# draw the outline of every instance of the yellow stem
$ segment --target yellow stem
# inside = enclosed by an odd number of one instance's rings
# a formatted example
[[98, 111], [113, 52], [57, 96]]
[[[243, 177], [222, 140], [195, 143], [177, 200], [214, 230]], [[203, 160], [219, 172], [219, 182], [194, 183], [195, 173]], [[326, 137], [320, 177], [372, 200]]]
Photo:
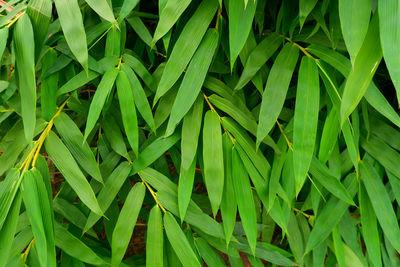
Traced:
[[288, 148], [292, 151], [293, 151], [292, 144], [284, 132], [282, 125], [280, 124], [278, 120], [276, 122], [282, 135], [283, 135], [286, 142], [288, 146]]
[[22, 12], [17, 14], [14, 19], [10, 21], [8, 25], [5, 27], [10, 28], [24, 13], [25, 15], [25, 11]]
[[27, 248], [22, 254], [23, 256], [23, 264], [25, 264], [26, 260], [31, 248], [35, 241], [35, 239], [32, 239]]
[[142, 178], [141, 179], [142, 181], [145, 185], [151, 194], [155, 201], [157, 205], [161, 208], [164, 213], [166, 213], [166, 209], [164, 208], [158, 200], [156, 196], [156, 194], [152, 189], [148, 183]]

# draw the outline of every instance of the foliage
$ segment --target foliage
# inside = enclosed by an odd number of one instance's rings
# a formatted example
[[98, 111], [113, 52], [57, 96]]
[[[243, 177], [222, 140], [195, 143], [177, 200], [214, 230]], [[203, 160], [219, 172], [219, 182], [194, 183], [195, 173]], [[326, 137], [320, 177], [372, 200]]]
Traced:
[[[243, 266], [243, 262], [256, 266], [400, 266], [400, 230], [399, 226], [400, 176], [400, 118], [396, 109], [400, 93], [400, 6], [395, 0], [224, 0], [112, 0], [11, 0], [0, 5], [0, 266], [179, 266], [225, 266]], [[138, 249], [140, 239], [145, 239], [146, 252]]]

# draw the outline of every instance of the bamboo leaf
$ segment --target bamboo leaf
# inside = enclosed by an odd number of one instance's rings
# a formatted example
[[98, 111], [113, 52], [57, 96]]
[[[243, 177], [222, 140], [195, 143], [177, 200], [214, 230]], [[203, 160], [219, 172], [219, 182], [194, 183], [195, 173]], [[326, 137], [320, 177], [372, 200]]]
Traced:
[[21, 111], [24, 127], [25, 136], [28, 142], [34, 138], [34, 132], [36, 121], [36, 92], [35, 71], [34, 54], [35, 56], [34, 38], [32, 25], [28, 15], [22, 15], [17, 21], [13, 37], [15, 46], [17, 70], [18, 72], [19, 88], [21, 96]]
[[77, 0], [68, 1], [70, 0], [55, 0], [54, 2], [56, 7], [62, 29], [66, 40], [71, 51], [78, 61], [82, 66], [87, 73], [88, 71], [88, 51], [87, 47], [86, 34], [84, 29], [82, 17]]
[[308, 16], [314, 8], [318, 1], [316, 0], [300, 0], [299, 3], [299, 16], [300, 28], [302, 28]]
[[238, 56], [242, 49], [245, 44], [250, 32], [256, 9], [256, 5], [255, 1], [250, 1], [246, 7], [245, 3], [241, 0], [233, 0], [229, 2], [229, 9], [228, 13], [229, 21], [229, 47], [230, 55], [231, 71], [233, 68], [233, 66]]
[[85, 131], [85, 141], [93, 128], [100, 115], [102, 109], [106, 100], [107, 95], [109, 94], [112, 88], [119, 71], [113, 68], [106, 72], [102, 78], [91, 103], [87, 120]]
[[156, 205], [151, 209], [148, 222], [148, 229], [146, 243], [146, 267], [163, 267], [163, 231], [162, 216], [160, 208]]
[[243, 227], [247, 237], [248, 242], [250, 246], [252, 254], [254, 255], [256, 246], [257, 238], [257, 222], [255, 209], [253, 196], [249, 179], [248, 180], [248, 175], [235, 147], [233, 147], [232, 152], [232, 174], [233, 186], [240, 216], [241, 218]]
[[188, 67], [174, 102], [171, 113], [166, 132], [166, 135], [170, 135], [180, 121], [187, 113], [195, 101], [200, 91], [218, 44], [218, 32], [213, 29], [207, 30], [207, 32], [192, 59]]
[[298, 48], [291, 44], [286, 44], [277, 57], [272, 68], [271, 69], [263, 95], [260, 111], [259, 119], [259, 123], [257, 131], [257, 141], [256, 146], [258, 147], [261, 142], [267, 135], [270, 131], [275, 123], [283, 106], [288, 88], [298, 57]]
[[131, 87], [129, 81], [124, 71], [120, 71], [117, 77], [116, 81], [119, 103], [120, 103], [121, 113], [126, 134], [129, 143], [132, 149], [137, 156], [139, 153], [139, 134], [137, 118], [134, 103], [134, 99]]
[[196, 266], [200, 267], [201, 265], [198, 260], [182, 230], [171, 213], [167, 212], [164, 217], [164, 225], [166, 234], [171, 245], [183, 266]]
[[194, 54], [208, 28], [209, 25], [214, 16], [218, 6], [218, 2], [211, 0], [207, 0], [201, 2], [196, 11], [187, 23], [175, 44], [170, 57], [167, 62], [162, 76], [158, 86], [153, 105], [157, 102], [159, 98], [165, 94], [175, 83], [178, 79]]
[[114, 229], [112, 237], [112, 257], [111, 266], [119, 266], [121, 262], [127, 248], [134, 228], [137, 220], [138, 215], [142, 205], [145, 194], [146, 188], [143, 183], [136, 183], [134, 187], [130, 191], [127, 197], [123, 207], [121, 211]]
[[140, 1], [138, 0], [124, 0], [119, 14], [118, 21], [122, 21], [124, 18], [128, 16], [131, 11], [135, 8]]
[[379, 33], [378, 18], [376, 14], [372, 19], [369, 26], [367, 34], [358, 54], [354, 61], [353, 67], [346, 81], [345, 85], [340, 110], [341, 124], [342, 126], [344, 122], [355, 108], [358, 104], [365, 93], [378, 66], [381, 60], [382, 56], [381, 48], [378, 35]]
[[223, 153], [222, 142], [221, 127], [219, 118], [216, 112], [210, 110], [205, 114], [203, 130], [203, 149], [204, 171], [204, 177], [213, 213], [215, 218], [218, 211], [222, 198], [224, 179], [224, 170]]
[[112, 23], [116, 22], [115, 21], [114, 15], [112, 9], [107, 1], [108, 0], [85, 0], [88, 5], [98, 14], [103, 18], [108, 21]]
[[45, 141], [46, 150], [56, 166], [61, 172], [68, 183], [78, 195], [81, 201], [97, 214], [102, 215], [103, 213], [95, 196], [93, 191], [85, 177], [79, 168], [76, 162], [67, 148], [57, 136], [54, 132], [50, 131], [48, 136]]
[[400, 229], [393, 208], [390, 198], [383, 183], [373, 167], [367, 162], [362, 162], [360, 165], [360, 171], [362, 176], [362, 180], [378, 220], [385, 235], [389, 240], [392, 245], [396, 250], [400, 250], [400, 240], [395, 237], [400, 236]]
[[314, 150], [317, 130], [319, 105], [319, 78], [317, 68], [312, 58], [307, 57], [303, 57], [301, 63], [299, 72], [295, 111], [294, 117], [293, 142], [294, 149], [293, 156], [293, 161], [295, 173], [296, 185], [296, 194], [297, 196], [306, 178], [307, 172], [309, 168]]

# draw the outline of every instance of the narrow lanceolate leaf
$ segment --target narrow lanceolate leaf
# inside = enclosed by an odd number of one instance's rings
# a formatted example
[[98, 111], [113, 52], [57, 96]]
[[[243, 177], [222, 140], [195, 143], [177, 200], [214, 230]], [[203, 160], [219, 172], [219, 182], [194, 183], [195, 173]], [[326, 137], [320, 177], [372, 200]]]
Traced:
[[1, 64], [3, 54], [7, 44], [7, 41], [9, 33], [9, 28], [7, 27], [2, 27], [4, 28], [0, 29], [0, 62]]
[[2, 267], [6, 266], [13, 243], [11, 240], [13, 240], [16, 233], [19, 215], [21, 204], [22, 194], [18, 193], [15, 198], [12, 205], [11, 209], [8, 214], [5, 223], [0, 231], [0, 266]]
[[21, 180], [20, 172], [16, 169], [12, 168], [14, 169], [9, 170], [6, 177], [2, 182], [0, 185], [0, 229], [2, 229], [11, 206], [18, 191]]
[[110, 23], [114, 23], [115, 21], [114, 15], [112, 9], [109, 4], [107, 0], [85, 0], [88, 5], [99, 15], [106, 20], [112, 22]]
[[91, 103], [87, 120], [85, 131], [85, 141], [95, 124], [99, 117], [107, 97], [112, 88], [112, 87], [119, 72], [119, 70], [115, 68], [112, 68], [104, 74], [99, 85], [98, 86], [95, 94]]
[[124, 0], [119, 14], [118, 21], [121, 22], [124, 18], [128, 16], [130, 12], [134, 9], [139, 2], [141, 0]]
[[378, 229], [377, 219], [370, 201], [364, 186], [360, 185], [360, 189], [358, 193], [359, 197], [360, 214], [361, 226], [362, 233], [366, 248], [368, 257], [371, 262], [372, 262], [374, 266], [378, 267], [382, 266], [381, 252], [380, 247], [380, 241]]
[[381, 179], [376, 171], [368, 162], [363, 162], [359, 164], [361, 173], [361, 178], [365, 187], [375, 213], [378, 220], [385, 235], [389, 240], [393, 247], [398, 251], [400, 251], [400, 239], [398, 238], [400, 235], [400, 230], [398, 222], [388, 193]]
[[161, 12], [159, 21], [156, 28], [152, 42], [152, 46], [170, 30], [185, 10], [191, 2], [191, 0], [169, 0], [164, 7]]
[[284, 103], [286, 95], [293, 72], [297, 62], [299, 52], [297, 47], [289, 43], [282, 48], [271, 69], [263, 95], [261, 105], [259, 117], [259, 123], [257, 131], [257, 147], [267, 135], [274, 125], [280, 113]]
[[66, 114], [62, 112], [54, 119], [54, 123], [57, 130], [65, 144], [80, 166], [89, 174], [95, 179], [101, 183], [104, 183], [97, 163], [95, 157], [86, 141], [85, 142], [82, 134], [80, 130], [71, 118]]
[[130, 84], [126, 74], [122, 71], [120, 71], [116, 80], [117, 89], [123, 123], [128, 141], [132, 149], [137, 156], [139, 152], [139, 134], [137, 118], [134, 102], [134, 98]]
[[46, 36], [50, 22], [52, 13], [52, 0], [34, 0], [29, 2], [27, 12], [31, 20], [34, 32], [35, 40], [35, 53], [36, 59], [38, 58], [42, 49], [44, 43], [47, 36]]
[[349, 1], [341, 0], [339, 2], [339, 13], [342, 31], [344, 40], [352, 61], [353, 63], [363, 43], [365, 37], [367, 33], [370, 19], [371, 10], [372, 2], [367, 0], [353, 0]]
[[146, 267], [163, 267], [163, 248], [164, 238], [163, 233], [162, 214], [158, 204], [151, 209], [147, 226], [146, 249]]
[[94, 193], [88, 182], [69, 151], [55, 133], [51, 131], [47, 137], [45, 143], [46, 150], [56, 166], [63, 176], [68, 183], [77, 194], [81, 201], [90, 209], [97, 214], [102, 215], [103, 213], [98, 203]]
[[43, 267], [47, 266], [47, 244], [45, 231], [43, 223], [43, 219], [41, 211], [41, 205], [39, 197], [39, 194], [34, 175], [32, 171], [26, 171], [23, 175], [21, 186], [23, 199], [30, 223], [32, 227], [32, 231], [35, 239], [36, 248], [41, 266]]
[[196, 168], [196, 156], [193, 160], [192, 164], [190, 165], [188, 169], [183, 169], [182, 165], [181, 167], [178, 188], [178, 201], [179, 215], [181, 219], [181, 223], [184, 220], [188, 206], [190, 202], [193, 188]]
[[223, 133], [223, 141], [224, 163], [224, 173], [225, 177], [224, 184], [224, 189], [221, 204], [221, 213], [226, 242], [228, 246], [231, 239], [235, 225], [236, 220], [237, 208], [237, 203], [236, 199], [233, 185], [232, 168], [232, 151], [233, 145], [228, 133]]
[[[128, 162], [121, 162], [114, 170], [109, 176], [99, 194], [98, 195], [99, 205], [101, 209], [105, 212], [110, 206], [112, 202], [120, 190], [122, 186], [129, 174], [130, 166]], [[99, 214], [92, 212], [89, 215], [83, 232], [85, 232], [93, 226], [101, 217]]]
[[108, 57], [120, 57], [121, 47], [121, 31], [114, 25], [113, 25], [110, 30], [107, 34], [106, 40], [105, 51], [105, 56]]
[[230, 56], [231, 70], [238, 56], [242, 49], [245, 44], [250, 32], [256, 9], [256, 1], [251, 1], [245, 6], [244, 0], [233, 0], [229, 2], [229, 10], [228, 14], [229, 18], [229, 42]]
[[220, 255], [208, 244], [206, 240], [200, 237], [199, 238], [195, 238], [195, 244], [197, 249], [204, 260], [208, 266], [217, 266], [215, 267], [222, 266], [226, 266]]
[[166, 234], [171, 245], [183, 266], [187, 266], [200, 267], [201, 265], [196, 256], [190, 244], [182, 230], [179, 226], [173, 215], [169, 212], [167, 212], [164, 217], [164, 225]]
[[154, 105], [162, 95], [163, 96], [175, 83], [181, 75], [200, 43], [210, 23], [213, 18], [218, 7], [218, 2], [214, 0], [205, 0], [200, 3], [197, 9], [185, 26], [174, 46], [173, 50], [166, 64], [163, 74], [159, 83], [154, 101]]
[[307, 172], [309, 168], [314, 150], [316, 140], [319, 106], [319, 78], [317, 66], [312, 58], [304, 56], [301, 62], [299, 73], [296, 100], [294, 119], [293, 138], [293, 161], [295, 173], [296, 187], [296, 195], [298, 194], [306, 179]]
[[[41, 104], [42, 116], [46, 121], [50, 121], [54, 115], [56, 111], [57, 90], [58, 86], [58, 73], [54, 73], [42, 80], [41, 91]], [[45, 55], [43, 61], [42, 69], [42, 73], [46, 73], [50, 67], [57, 59], [57, 54], [54, 49], [50, 49]]]
[[363, 44], [354, 61], [353, 67], [346, 81], [344, 89], [340, 111], [341, 124], [342, 126], [344, 122], [356, 107], [364, 95], [382, 58], [382, 52], [379, 37], [379, 25], [378, 16], [375, 14], [371, 21]]
[[127, 197], [123, 207], [121, 211], [114, 229], [112, 237], [112, 257], [111, 266], [119, 266], [121, 262], [127, 248], [133, 232], [137, 219], [139, 212], [141, 209], [145, 194], [146, 188], [143, 183], [136, 183], [129, 193]]
[[88, 53], [86, 37], [85, 29], [84, 29], [82, 16], [79, 5], [77, 0], [54, 0], [63, 33], [67, 43], [71, 51], [83, 68], [88, 72]]
[[254, 200], [248, 175], [245, 167], [235, 147], [233, 147], [232, 152], [232, 175], [233, 185], [235, 196], [238, 206], [238, 208], [244, 230], [252, 253], [255, 254], [256, 245], [257, 239], [257, 224], [256, 209], [254, 204]]
[[200, 91], [209, 68], [218, 44], [218, 32], [214, 29], [209, 29], [196, 52], [191, 61], [186, 71], [185, 75], [178, 92], [172, 109], [166, 132], [166, 135], [170, 135], [180, 121], [186, 114], [195, 101]]
[[91, 249], [84, 243], [79, 239], [72, 234], [60, 224], [56, 222], [55, 225], [55, 240], [56, 246], [66, 253], [72, 257], [77, 259], [83, 262], [94, 265], [100, 265], [107, 263], [101, 258]]
[[202, 95], [199, 95], [196, 100], [193, 106], [185, 116], [183, 121], [181, 143], [181, 152], [182, 156], [181, 161], [181, 165], [182, 169], [187, 170], [191, 165], [195, 157], [199, 140], [199, 136], [202, 122], [203, 108], [204, 99]]
[[395, 1], [379, 1], [378, 6], [380, 39], [384, 58], [386, 64], [392, 81], [396, 89], [398, 102], [400, 103], [400, 55], [396, 49], [400, 44], [400, 6], [399, 2]]
[[[133, 93], [135, 104], [139, 112], [150, 128], [154, 133], [155, 130], [155, 124], [153, 116], [150, 105], [147, 98], [144, 90], [140, 82], [135, 74], [130, 67], [129, 68], [126, 64], [122, 64], [121, 66], [121, 70], [124, 71], [128, 78]], [[123, 56], [127, 57], [130, 55], [125, 55]]]
[[263, 39], [251, 52], [248, 57], [245, 64], [243, 71], [239, 80], [235, 87], [235, 90], [238, 90], [244, 87], [254, 76], [275, 52], [282, 43], [282, 37], [277, 33], [272, 33], [272, 34]]
[[319, 0], [300, 0], [299, 3], [299, 16], [300, 28], [302, 28], [307, 17], [311, 12], [314, 8], [318, 1]]
[[203, 149], [204, 171], [204, 176], [209, 198], [214, 216], [216, 216], [221, 202], [223, 190], [224, 178], [224, 170], [223, 153], [222, 142], [221, 127], [219, 118], [216, 112], [210, 110], [206, 114], [204, 119], [203, 134]]
[[18, 76], [20, 95], [21, 93], [21, 111], [24, 127], [25, 136], [28, 141], [33, 140], [36, 118], [36, 93], [35, 70], [35, 61], [34, 63], [35, 48], [34, 37], [32, 25], [28, 15], [24, 13], [18, 20], [15, 27], [13, 36], [15, 48], [15, 54]]

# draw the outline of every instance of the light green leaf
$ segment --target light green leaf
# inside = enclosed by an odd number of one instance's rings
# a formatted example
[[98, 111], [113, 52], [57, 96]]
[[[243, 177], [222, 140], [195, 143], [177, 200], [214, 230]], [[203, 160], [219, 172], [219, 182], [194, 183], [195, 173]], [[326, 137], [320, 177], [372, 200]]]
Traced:
[[191, 266], [195, 267], [196, 266], [200, 267], [201, 265], [198, 260], [182, 230], [171, 213], [167, 212], [164, 217], [164, 225], [166, 234], [171, 245], [183, 266]]
[[229, 21], [229, 47], [230, 55], [231, 71], [233, 68], [233, 66], [238, 56], [242, 49], [245, 44], [250, 32], [256, 9], [256, 5], [255, 1], [250, 1], [247, 6], [245, 4], [243, 0], [231, 0], [229, 3], [229, 9], [228, 13]]
[[45, 141], [45, 147], [47, 152], [54, 163], [65, 179], [77, 194], [82, 202], [90, 208], [94, 212], [102, 216], [103, 212], [101, 209], [93, 191], [88, 182], [67, 148], [57, 136], [54, 132], [50, 131]]
[[299, 14], [300, 28], [302, 28], [308, 16], [314, 8], [318, 1], [319, 0], [300, 0], [299, 3]]
[[27, 141], [31, 141], [34, 136], [34, 132], [36, 121], [36, 93], [35, 70], [35, 63], [34, 59], [35, 51], [34, 35], [32, 25], [28, 15], [24, 13], [18, 20], [15, 27], [13, 36], [15, 48], [15, 52], [18, 76], [20, 95], [21, 93], [21, 114], [24, 126], [24, 130]]
[[224, 178], [224, 168], [223, 153], [222, 142], [221, 127], [219, 118], [216, 112], [210, 110], [205, 114], [203, 130], [203, 149], [204, 171], [204, 177], [214, 217], [216, 216], [221, 202], [223, 190]]
[[88, 51], [87, 46], [86, 35], [83, 24], [83, 21], [79, 5], [77, 0], [54, 0], [57, 11], [62, 29], [66, 40], [69, 47], [74, 56], [75, 56], [86, 72], [88, 72]]
[[111, 266], [119, 266], [121, 262], [127, 248], [136, 223], [139, 212], [141, 209], [145, 194], [146, 188], [143, 183], [136, 183], [129, 193], [122, 209], [119, 216], [113, 232], [111, 245], [112, 249], [112, 259]]
[[214, 0], [205, 0], [200, 3], [195, 13], [194, 13], [186, 24], [174, 46], [173, 50], [167, 62], [162, 76], [158, 86], [153, 105], [157, 102], [159, 98], [165, 94], [175, 83], [181, 75], [195, 52], [207, 30], [207, 29], [213, 18], [218, 7], [218, 2]]
[[123, 20], [124, 18], [128, 16], [131, 11], [135, 8], [140, 1], [141, 0], [124, 0], [124, 1], [121, 8], [118, 19], [119, 22]]
[[299, 52], [297, 47], [289, 43], [282, 48], [271, 69], [263, 95], [260, 111], [259, 119], [259, 123], [257, 131], [257, 141], [256, 145], [257, 147], [268, 134], [274, 125], [280, 113], [284, 103], [286, 95], [293, 72], [297, 62]]
[[243, 227], [246, 234], [247, 239], [251, 249], [252, 254], [254, 255], [257, 241], [257, 222], [256, 211], [254, 203], [253, 195], [251, 189], [249, 178], [244, 165], [238, 154], [235, 147], [233, 147], [232, 152], [232, 174], [233, 186], [240, 216]]
[[106, 20], [111, 22], [112, 23], [116, 22], [115, 21], [114, 15], [112, 9], [109, 4], [107, 0], [85, 0], [88, 5], [98, 14], [103, 18]]
[[180, 121], [186, 114], [195, 101], [200, 91], [209, 68], [218, 44], [218, 32], [214, 29], [207, 30], [207, 32], [192, 59], [188, 67], [174, 102], [171, 113], [166, 132], [166, 135], [170, 135]]
[[312, 58], [304, 56], [301, 62], [299, 73], [294, 117], [293, 136], [293, 163], [294, 165], [296, 185], [296, 196], [299, 193], [306, 179], [306, 177], [311, 161], [316, 140], [319, 106], [319, 79], [317, 66]]
[[156, 205], [151, 209], [150, 213], [147, 227], [146, 250], [146, 267], [163, 267], [163, 231], [162, 216], [161, 211], [158, 205]]
[[346, 81], [345, 85], [340, 109], [341, 125], [345, 124], [343, 123], [353, 111], [361, 100], [366, 91], [381, 60], [382, 54], [379, 37], [378, 18], [375, 14], [370, 23], [368, 31], [362, 46], [354, 61], [353, 67]]

